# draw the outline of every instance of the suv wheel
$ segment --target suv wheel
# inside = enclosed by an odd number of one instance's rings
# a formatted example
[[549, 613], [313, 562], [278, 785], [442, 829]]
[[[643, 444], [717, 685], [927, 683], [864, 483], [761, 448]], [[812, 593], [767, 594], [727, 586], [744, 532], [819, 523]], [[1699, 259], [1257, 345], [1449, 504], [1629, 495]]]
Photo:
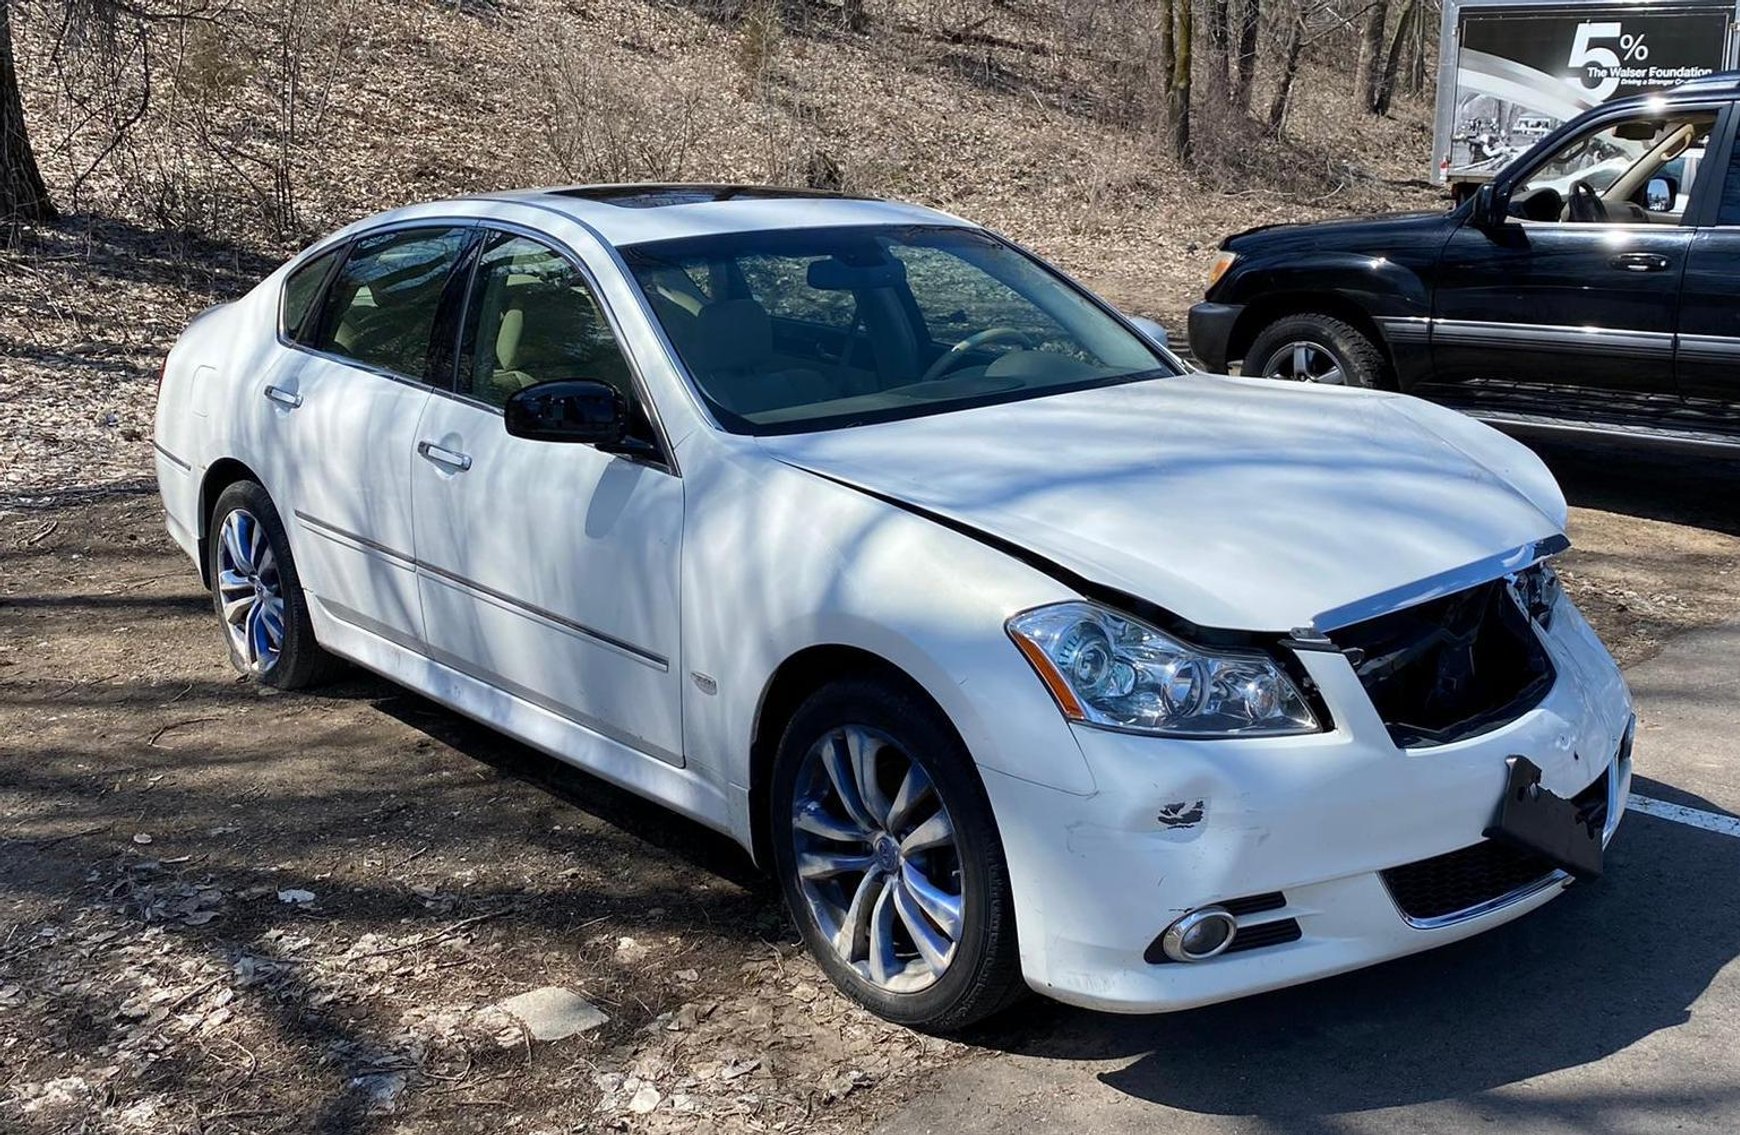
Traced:
[[961, 1029], [1004, 1008], [1023, 992], [1007, 868], [991, 809], [967, 752], [937, 709], [922, 696], [886, 683], [856, 678], [826, 686], [803, 703], [788, 726], [776, 754], [770, 796], [774, 862], [788, 906], [806, 944], [836, 986], [872, 1011], [896, 1023], [937, 1032]]
[[1284, 317], [1265, 328], [1247, 349], [1241, 370], [1246, 375], [1297, 381], [1371, 388], [1389, 386], [1389, 368], [1382, 351], [1363, 332], [1348, 323], [1328, 316], [1308, 313]]
[[263, 487], [249, 480], [227, 486], [214, 506], [209, 529], [209, 560], [213, 577], [212, 597], [224, 633], [230, 659], [237, 670], [262, 684], [282, 689], [302, 688], [329, 679], [342, 665], [318, 645], [281, 518]]

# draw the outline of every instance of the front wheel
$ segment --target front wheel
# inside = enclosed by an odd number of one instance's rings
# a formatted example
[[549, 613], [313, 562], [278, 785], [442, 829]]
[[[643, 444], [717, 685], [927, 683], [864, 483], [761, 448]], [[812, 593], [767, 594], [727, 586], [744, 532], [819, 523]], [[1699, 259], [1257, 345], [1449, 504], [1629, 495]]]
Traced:
[[262, 684], [282, 689], [298, 689], [327, 680], [341, 665], [318, 645], [284, 525], [268, 494], [258, 482], [242, 481], [227, 486], [214, 505], [209, 528], [209, 558], [214, 606], [224, 632], [230, 659], [236, 670]]
[[1388, 364], [1382, 351], [1366, 334], [1347, 322], [1325, 315], [1306, 313], [1280, 318], [1262, 331], [1247, 350], [1240, 371], [1247, 376], [1369, 388], [1390, 386]]
[[847, 680], [824, 687], [801, 705], [784, 734], [775, 758], [770, 805], [774, 864], [788, 905], [809, 950], [840, 989], [883, 1018], [919, 1029], [952, 1032], [983, 1019], [1011, 1003], [1022, 991], [1011, 894], [1001, 842], [988, 801], [966, 751], [936, 707], [915, 692], [874, 680]]

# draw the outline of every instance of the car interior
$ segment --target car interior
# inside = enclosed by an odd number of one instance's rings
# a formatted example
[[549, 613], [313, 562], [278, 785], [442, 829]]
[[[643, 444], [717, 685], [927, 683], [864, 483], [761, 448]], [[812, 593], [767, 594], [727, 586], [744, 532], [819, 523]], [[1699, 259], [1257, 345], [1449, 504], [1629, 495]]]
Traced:
[[1714, 112], [1697, 111], [1676, 115], [1633, 119], [1601, 127], [1572, 141], [1538, 165], [1511, 195], [1507, 208], [1511, 216], [1539, 222], [1650, 224], [1678, 225], [1684, 213], [1716, 119]]

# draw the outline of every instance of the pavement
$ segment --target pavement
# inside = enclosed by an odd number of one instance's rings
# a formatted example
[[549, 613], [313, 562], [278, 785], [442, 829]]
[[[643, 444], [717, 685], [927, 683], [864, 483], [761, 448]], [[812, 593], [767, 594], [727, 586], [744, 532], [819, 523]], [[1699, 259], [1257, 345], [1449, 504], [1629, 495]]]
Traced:
[[1578, 886], [1524, 919], [1468, 941], [1349, 975], [1220, 1006], [1165, 1016], [1122, 1017], [1075, 1010], [1035, 999], [987, 1036], [972, 1038], [990, 1053], [950, 1068], [877, 1130], [892, 1135], [1031, 1135], [1035, 1132], [1338, 1135], [1465, 1131], [1631, 1133], [1740, 1131], [1740, 821], [1740, 625], [1683, 634], [1628, 674], [1641, 714], [1633, 795], [1644, 798], [1616, 833], [1602, 880]]

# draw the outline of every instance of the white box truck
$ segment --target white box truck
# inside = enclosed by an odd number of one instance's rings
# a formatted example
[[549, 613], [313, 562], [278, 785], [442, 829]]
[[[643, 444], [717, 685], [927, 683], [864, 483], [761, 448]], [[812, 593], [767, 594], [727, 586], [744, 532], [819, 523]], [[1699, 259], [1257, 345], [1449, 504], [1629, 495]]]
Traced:
[[1434, 182], [1447, 183], [1458, 200], [1565, 121], [1608, 99], [1667, 87], [1736, 66], [1736, 0], [1664, 3], [1570, 2], [1563, 0], [1444, 0], [1435, 129]]

